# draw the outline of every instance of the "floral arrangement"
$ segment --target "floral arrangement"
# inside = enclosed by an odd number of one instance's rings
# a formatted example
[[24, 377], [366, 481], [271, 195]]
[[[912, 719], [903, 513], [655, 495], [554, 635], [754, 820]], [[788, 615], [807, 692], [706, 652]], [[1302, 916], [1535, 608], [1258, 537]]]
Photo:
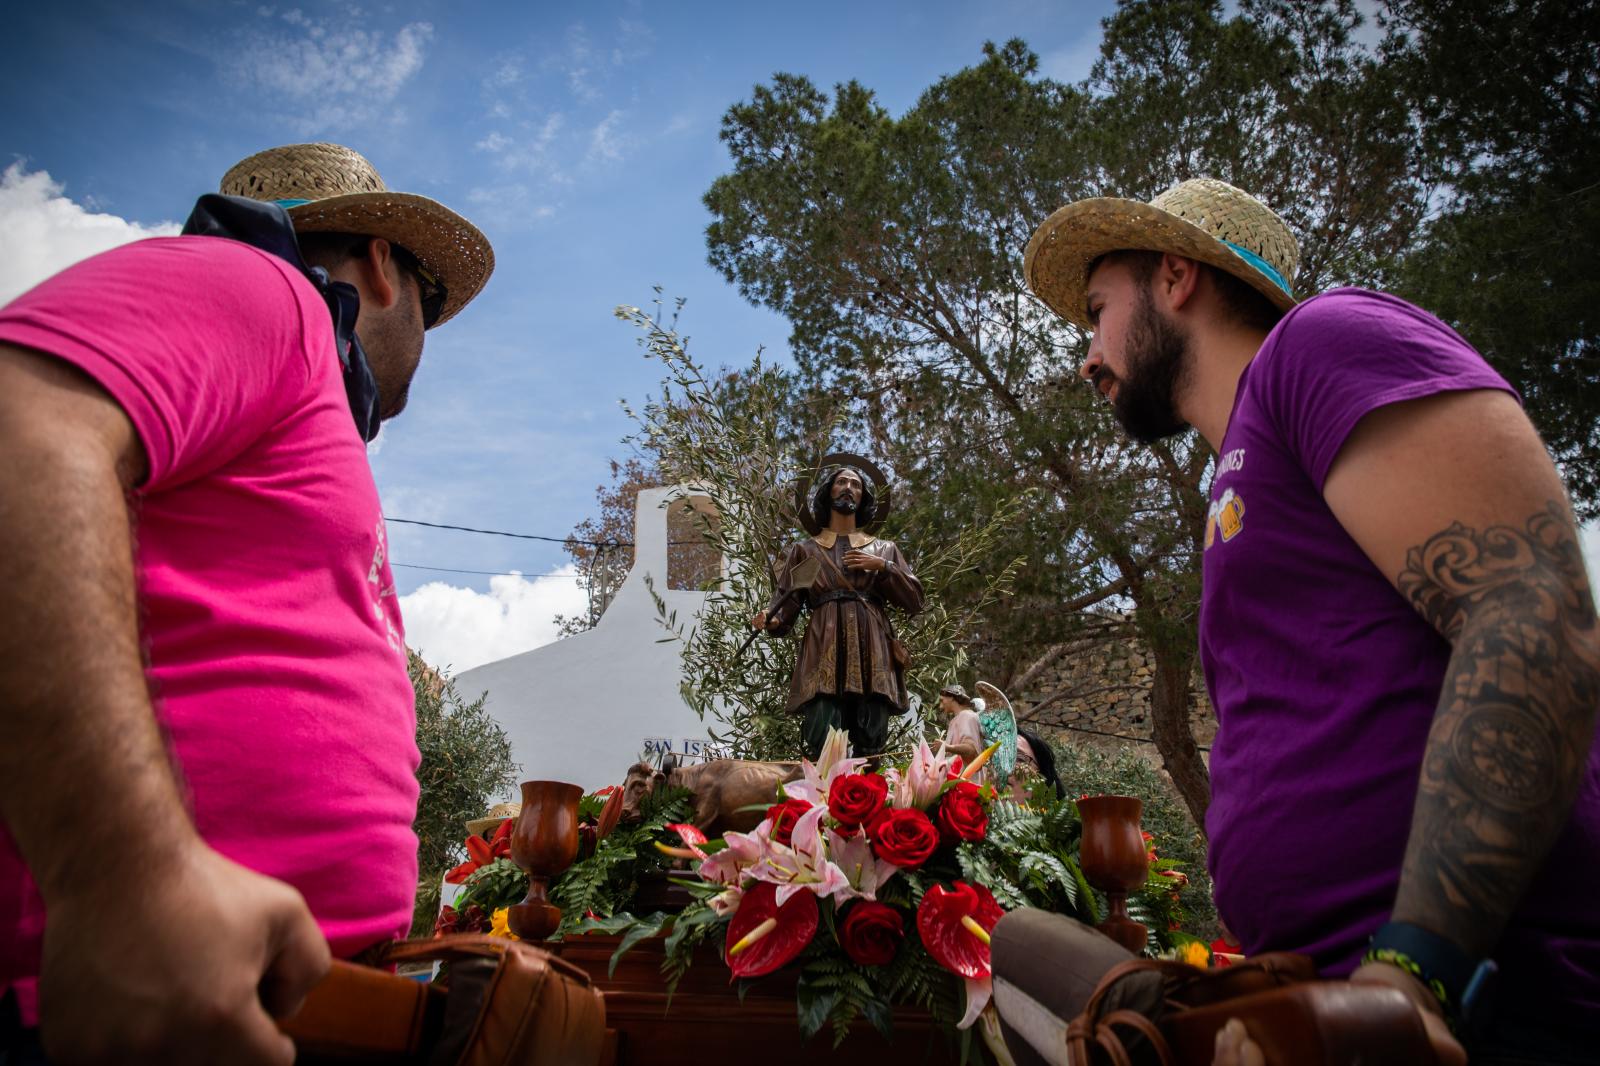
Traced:
[[[581, 798], [578, 811], [580, 846], [578, 861], [551, 884], [551, 900], [564, 911], [557, 937], [564, 935], [589, 918], [616, 913], [632, 905], [642, 873], [667, 870], [673, 862], [654, 848], [670, 824], [688, 818], [693, 800], [683, 789], [661, 790], [643, 800], [641, 821], [632, 825], [617, 824], [621, 797], [617, 786], [609, 786]], [[465, 839], [468, 859], [446, 874], [446, 881], [464, 886], [451, 905], [443, 907], [434, 927], [435, 935], [472, 932], [511, 936], [506, 926], [505, 909], [526, 897], [529, 876], [510, 859], [510, 837], [515, 819], [507, 818], [486, 838], [475, 836]]]
[[[890, 1036], [893, 1004], [915, 1003], [960, 1037], [964, 1057], [973, 1053], [972, 1026], [992, 1040], [999, 1032], [991, 1001], [990, 933], [1005, 911], [1025, 906], [1040, 907], [1093, 923], [1102, 906], [1077, 866], [1079, 826], [1075, 805], [1042, 788], [1025, 805], [1002, 799], [976, 778], [990, 751], [964, 769], [961, 758], [921, 743], [909, 764], [876, 772], [848, 754], [844, 733], [834, 732], [816, 763], [804, 762], [802, 779], [787, 785], [756, 830], [710, 840], [689, 824], [669, 824], [679, 842], [658, 844], [659, 852], [691, 864], [696, 878], [683, 880], [695, 901], [679, 914], [641, 917], [626, 913], [590, 917], [573, 931], [623, 934], [618, 956], [647, 936], [665, 933], [666, 979], [674, 985], [703, 944], [717, 949], [735, 982], [752, 981], [790, 964], [798, 968], [799, 1027], [806, 1039], [828, 1024], [840, 1041], [859, 1017]], [[1184, 876], [1157, 857], [1146, 887], [1130, 899], [1130, 911], [1151, 929], [1151, 953], [1181, 950], [1194, 939], [1179, 933]]]
[[[644, 796], [638, 824], [605, 824], [612, 788], [584, 797], [579, 806], [581, 847], [578, 861], [551, 885], [552, 899], [565, 910], [558, 937], [591, 933], [619, 935], [618, 957], [649, 936], [664, 936], [664, 981], [671, 989], [703, 949], [716, 951], [739, 987], [789, 965], [798, 971], [797, 1000], [800, 1031], [806, 1040], [828, 1026], [838, 1042], [859, 1018], [891, 1037], [895, 1004], [919, 1005], [956, 1036], [965, 1059], [982, 1060], [981, 1044], [997, 1040], [998, 1023], [991, 1005], [990, 933], [1005, 911], [1037, 906], [1093, 924], [1104, 905], [1077, 865], [1080, 825], [1075, 804], [1041, 784], [1023, 804], [1002, 798], [978, 776], [990, 752], [964, 767], [961, 757], [921, 744], [908, 764], [876, 770], [849, 754], [844, 733], [833, 732], [816, 763], [804, 762], [802, 779], [787, 784], [755, 830], [710, 840], [688, 823], [692, 797], [680, 789]], [[449, 873], [464, 889], [440, 917], [436, 932], [476, 931], [509, 937], [504, 910], [527, 893], [527, 876], [508, 859], [511, 819], [486, 838], [468, 842], [469, 860]], [[1206, 965], [1206, 945], [1180, 932], [1187, 879], [1145, 833], [1151, 865], [1147, 884], [1129, 898], [1129, 913], [1151, 930], [1148, 952]], [[631, 914], [642, 874], [675, 874], [694, 900], [679, 913]]]

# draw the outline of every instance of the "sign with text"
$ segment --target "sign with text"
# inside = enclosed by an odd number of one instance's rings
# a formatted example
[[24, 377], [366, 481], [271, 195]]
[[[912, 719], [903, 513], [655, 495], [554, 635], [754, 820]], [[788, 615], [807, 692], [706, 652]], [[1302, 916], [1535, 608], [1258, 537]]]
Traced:
[[706, 738], [683, 738], [675, 744], [670, 737], [645, 737], [643, 741], [643, 753], [647, 760], [658, 761], [669, 753], [694, 761], [702, 761], [727, 757], [725, 751]]

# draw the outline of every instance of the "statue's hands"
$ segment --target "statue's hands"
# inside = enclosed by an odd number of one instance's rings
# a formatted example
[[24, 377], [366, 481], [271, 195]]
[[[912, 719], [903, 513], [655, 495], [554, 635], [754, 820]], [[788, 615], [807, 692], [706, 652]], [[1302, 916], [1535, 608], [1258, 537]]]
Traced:
[[880, 571], [886, 568], [888, 562], [884, 558], [857, 549], [853, 549], [845, 554], [844, 559], [845, 566], [849, 569], [868, 571]]
[[776, 618], [769, 618], [767, 611], [763, 611], [755, 615], [751, 622], [752, 628], [758, 631], [764, 631], [769, 629], [776, 625]]

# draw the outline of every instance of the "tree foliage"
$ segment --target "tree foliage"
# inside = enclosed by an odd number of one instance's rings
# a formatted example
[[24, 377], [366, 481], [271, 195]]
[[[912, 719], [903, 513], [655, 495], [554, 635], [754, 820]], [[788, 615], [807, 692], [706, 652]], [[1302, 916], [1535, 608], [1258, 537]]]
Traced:
[[1417, 103], [1442, 182], [1441, 205], [1421, 240], [1404, 259], [1400, 290], [1451, 323], [1516, 386], [1559, 463], [1582, 513], [1600, 516], [1600, 278], [1588, 263], [1600, 231], [1600, 4], [1593, 0], [1391, 0], [1388, 51], [1395, 66], [1420, 90]]
[[431, 931], [439, 900], [439, 884], [444, 873], [464, 858], [465, 821], [482, 816], [495, 801], [511, 792], [520, 766], [511, 760], [509, 736], [486, 709], [484, 695], [469, 703], [461, 697], [453, 681], [408, 650], [408, 669], [415, 691], [416, 737], [421, 759], [417, 773], [420, 793], [414, 829], [419, 839], [419, 886], [413, 934], [424, 935]]
[[[1192, 433], [1152, 447], [1130, 447], [1090, 391], [1071, 385], [1087, 339], [1033, 300], [1021, 277], [1021, 252], [1034, 228], [1058, 205], [1093, 194], [1145, 199], [1188, 177], [1214, 176], [1254, 192], [1287, 220], [1301, 244], [1298, 296], [1349, 283], [1384, 287], [1416, 274], [1409, 256], [1446, 226], [1428, 213], [1465, 180], [1462, 159], [1518, 146], [1511, 104], [1490, 134], [1471, 125], [1470, 70], [1455, 59], [1457, 89], [1432, 74], [1468, 31], [1445, 5], [1395, 0], [1414, 36], [1392, 33], [1374, 49], [1354, 0], [1245, 0], [1231, 16], [1215, 0], [1123, 0], [1105, 23], [1100, 56], [1084, 83], [1068, 85], [1040, 76], [1037, 59], [1021, 41], [986, 45], [978, 64], [937, 80], [902, 116], [889, 115], [867, 87], [851, 80], [827, 92], [798, 75], [779, 73], [725, 113], [722, 131], [731, 166], [707, 191], [709, 260], [749, 299], [786, 315], [796, 358], [812, 383], [860, 398], [843, 417], [904, 475], [921, 525], [949, 524], [1018, 485], [1039, 495], [1003, 547], [1027, 558], [1014, 595], [984, 610], [970, 645], [988, 677], [1010, 680], [1054, 643], [1127, 636], [1108, 608], [1118, 607], [1157, 658], [1151, 702], [1158, 748], [1197, 821], [1208, 803], [1208, 777], [1189, 732], [1200, 558], [1211, 453]], [[1594, 70], [1573, 67], [1583, 48], [1562, 46], [1538, 74], [1562, 80], [1556, 105], [1528, 86], [1520, 113], [1530, 123], [1563, 106], [1572, 138], [1594, 139], [1581, 124], [1593, 100]], [[1592, 345], [1567, 345], [1563, 359], [1541, 354], [1535, 383], [1573, 372], [1584, 378], [1569, 407], [1593, 411]], [[1593, 454], [1593, 420], [1571, 415], [1558, 442], [1575, 460]], [[1501, 22], [1512, 19], [1510, 2], [1473, 0]], [[1556, 333], [1584, 316], [1564, 306]], [[1537, 49], [1531, 27], [1507, 38]], [[1457, 102], [1426, 104], [1430, 85]], [[1444, 137], [1438, 123], [1449, 113], [1459, 130]], [[1471, 289], [1447, 277], [1465, 303]]]
[[[640, 427], [633, 443], [657, 458], [663, 473], [709, 498], [720, 521], [702, 528], [707, 542], [727, 563], [692, 628], [669, 614], [664, 620], [685, 640], [683, 697], [711, 726], [712, 739], [740, 758], [793, 758], [801, 748], [797, 718], [784, 710], [796, 652], [795, 640], [758, 639], [740, 656], [737, 651], [751, 633], [750, 618], [767, 605], [774, 583], [774, 561], [800, 533], [794, 513], [793, 482], [810, 476], [821, 456], [832, 450], [839, 397], [822, 393], [799, 397], [794, 377], [757, 357], [749, 367], [712, 376], [691, 358], [672, 321], [636, 308], [618, 308], [618, 316], [641, 328], [646, 349], [661, 362], [667, 376], [661, 395], [632, 412]], [[898, 511], [903, 489], [895, 487], [896, 507], [881, 532], [902, 547], [924, 587], [930, 607], [914, 618], [895, 618], [897, 629], [914, 661], [906, 679], [913, 692], [932, 693], [960, 672], [966, 661], [966, 640], [979, 614], [1009, 588], [1021, 560], [995, 563], [998, 536], [1018, 520], [1024, 498], [1006, 500], [976, 523], [934, 528], [906, 524]], [[913, 716], [896, 720], [899, 730], [921, 736], [925, 723]], [[976, 593], [959, 598], [945, 593], [957, 581], [976, 586]]]

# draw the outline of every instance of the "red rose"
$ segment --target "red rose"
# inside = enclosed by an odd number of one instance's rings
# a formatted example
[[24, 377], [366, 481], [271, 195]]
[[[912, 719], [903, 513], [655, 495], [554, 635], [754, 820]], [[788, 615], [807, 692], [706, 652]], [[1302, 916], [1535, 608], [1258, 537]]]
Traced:
[[784, 845], [790, 845], [794, 828], [800, 817], [810, 810], [812, 805], [804, 800], [790, 799], [769, 807], [766, 816], [774, 822], [771, 838], [774, 842]]
[[869, 821], [884, 807], [888, 792], [888, 784], [884, 777], [876, 773], [842, 775], [834, 780], [829, 789], [827, 803], [830, 814], [844, 830], [852, 832]]
[[845, 952], [854, 962], [864, 966], [885, 965], [892, 961], [903, 937], [904, 921], [900, 912], [892, 907], [877, 901], [863, 900], [853, 904], [848, 910], [838, 931], [838, 939]]
[[948, 840], [976, 841], [985, 838], [988, 820], [987, 812], [981, 800], [981, 789], [971, 782], [961, 782], [946, 791], [941, 798], [937, 812], [938, 825], [942, 836]]
[[898, 867], [914, 868], [925, 862], [939, 846], [939, 835], [933, 824], [924, 813], [913, 808], [887, 810], [881, 814], [869, 826], [873, 850], [880, 859]]

